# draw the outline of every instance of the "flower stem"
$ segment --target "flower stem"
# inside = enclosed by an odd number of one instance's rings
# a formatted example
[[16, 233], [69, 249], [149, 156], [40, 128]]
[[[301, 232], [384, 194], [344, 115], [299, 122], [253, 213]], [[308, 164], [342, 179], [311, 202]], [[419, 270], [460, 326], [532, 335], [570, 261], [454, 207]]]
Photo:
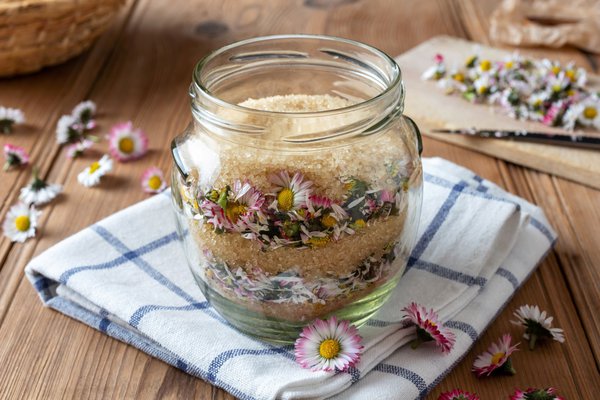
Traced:
[[537, 339], [537, 335], [535, 334], [530, 334], [529, 344], [529, 348], [532, 352], [535, 348], [535, 346]]
[[420, 338], [418, 337], [412, 341], [410, 345], [413, 350], [414, 350], [420, 346], [423, 342], [424, 341]]

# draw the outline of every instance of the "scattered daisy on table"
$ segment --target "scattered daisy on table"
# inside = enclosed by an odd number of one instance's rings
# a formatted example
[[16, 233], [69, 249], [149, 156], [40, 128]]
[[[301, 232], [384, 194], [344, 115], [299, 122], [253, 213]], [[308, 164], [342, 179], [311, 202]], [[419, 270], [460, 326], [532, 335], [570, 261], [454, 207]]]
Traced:
[[295, 353], [296, 361], [304, 368], [310, 369], [314, 371], [333, 371], [335, 370], [344, 371], [354, 366], [359, 362], [363, 347], [361, 343], [362, 339], [355, 326], [344, 320], [338, 322], [337, 317], [333, 316], [326, 320], [322, 320], [318, 319], [304, 328], [295, 343]]
[[107, 173], [112, 170], [113, 163], [111, 158], [107, 155], [105, 155], [98, 161], [94, 162], [89, 166], [79, 173], [77, 178], [80, 184], [84, 186], [89, 187], [96, 186], [100, 181], [103, 176]]
[[13, 167], [19, 167], [28, 164], [30, 158], [25, 149], [22, 147], [10, 144], [5, 144], [3, 148], [6, 161], [4, 165], [4, 171], [6, 171]]
[[57, 142], [60, 144], [75, 143], [81, 141], [84, 137], [84, 133], [83, 128], [78, 122], [76, 118], [71, 115], [64, 115], [57, 121], [56, 134]]
[[494, 343], [484, 352], [478, 355], [473, 365], [472, 371], [479, 377], [488, 376], [492, 374], [502, 373], [510, 375], [514, 375], [516, 372], [512, 365], [510, 358], [513, 352], [517, 350], [519, 343], [511, 347], [512, 338], [510, 334], [504, 334], [498, 343]]
[[71, 116], [75, 118], [75, 120], [79, 122], [84, 130], [89, 130], [94, 129], [96, 125], [93, 119], [96, 112], [96, 105], [93, 101], [87, 100], [76, 105], [72, 111]]
[[62, 186], [58, 184], [49, 184], [47, 183], [39, 177], [39, 170], [34, 167], [31, 182], [20, 190], [20, 194], [19, 198], [23, 203], [28, 204], [41, 205], [49, 202], [61, 193], [62, 189]]
[[565, 339], [564, 338], [563, 330], [559, 328], [553, 328], [552, 325], [553, 317], [546, 314], [546, 311], [541, 311], [538, 306], [523, 305], [517, 309], [514, 313], [518, 320], [516, 321], [511, 321], [514, 325], [524, 326], [526, 329], [523, 335], [524, 338], [529, 341], [529, 346], [530, 350], [534, 350], [537, 340], [548, 338], [563, 343]]
[[19, 109], [0, 106], [0, 132], [6, 134], [11, 133], [14, 125], [23, 124], [25, 121], [24, 113]]
[[467, 392], [460, 389], [454, 389], [453, 391], [441, 393], [437, 400], [480, 400], [478, 395], [473, 393]]
[[94, 142], [88, 139], [84, 138], [76, 142], [69, 144], [66, 149], [66, 153], [68, 158], [76, 158], [82, 155], [89, 149], [93, 146]]
[[119, 161], [122, 162], [138, 159], [145, 155], [148, 149], [148, 139], [145, 133], [140, 129], [134, 129], [131, 121], [119, 123], [112, 127], [108, 136], [109, 144], [109, 149], [112, 156]]
[[141, 184], [144, 191], [148, 193], [159, 193], [163, 191], [167, 188], [167, 184], [163, 173], [161, 169], [157, 167], [150, 167], [143, 172], [141, 180]]
[[510, 400], [565, 400], [564, 398], [558, 395], [555, 388], [550, 387], [545, 389], [540, 389], [530, 388], [526, 390], [521, 390], [517, 389], [514, 394], [510, 395]]
[[5, 236], [8, 237], [11, 241], [23, 243], [29, 238], [35, 236], [37, 226], [37, 222], [41, 213], [33, 206], [29, 206], [23, 203], [18, 203], [10, 208], [3, 223], [2, 228]]
[[423, 343], [433, 341], [440, 350], [444, 353], [449, 353], [455, 344], [456, 338], [453, 332], [442, 324], [437, 313], [433, 309], [429, 309], [414, 302], [412, 302], [409, 306], [402, 309], [406, 314], [403, 318], [416, 327], [417, 338], [411, 343], [411, 347], [415, 349]]

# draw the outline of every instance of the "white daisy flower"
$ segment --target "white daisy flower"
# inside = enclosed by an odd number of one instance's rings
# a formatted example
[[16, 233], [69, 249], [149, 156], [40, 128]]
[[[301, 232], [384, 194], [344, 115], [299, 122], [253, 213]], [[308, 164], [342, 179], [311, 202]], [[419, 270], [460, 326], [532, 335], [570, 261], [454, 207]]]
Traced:
[[478, 77], [473, 83], [474, 86], [478, 95], [485, 95], [485, 94], [490, 92], [492, 88], [492, 80], [489, 75], [485, 74]]
[[14, 242], [18, 242], [22, 243], [29, 238], [35, 236], [37, 221], [41, 213], [40, 211], [36, 210], [34, 206], [30, 207], [22, 203], [18, 203], [10, 208], [3, 223], [2, 228], [5, 236], [9, 238]]
[[579, 106], [578, 122], [585, 126], [593, 126], [598, 129], [600, 129], [600, 99], [595, 96], [590, 96], [580, 103], [579, 102]]
[[78, 180], [80, 184], [87, 187], [91, 187], [97, 185], [100, 181], [102, 176], [109, 172], [112, 168], [113, 161], [108, 155], [104, 155], [99, 161], [93, 163], [88, 167], [78, 174]]
[[57, 142], [60, 144], [71, 143], [81, 139], [83, 135], [83, 128], [79, 121], [71, 115], [63, 115], [59, 120], [57, 124], [56, 132]]
[[112, 127], [108, 137], [109, 141], [109, 148], [112, 156], [122, 162], [128, 161], [140, 158], [147, 152], [148, 146], [148, 139], [145, 133], [139, 129], [133, 129], [132, 121], [117, 124]]
[[40, 205], [47, 203], [52, 200], [62, 192], [62, 186], [57, 184], [47, 184], [44, 180], [40, 179], [37, 168], [34, 167], [33, 178], [29, 185], [21, 189], [19, 198], [23, 203], [28, 204]]
[[167, 185], [163, 172], [159, 168], [155, 167], [151, 167], [144, 171], [141, 180], [143, 190], [148, 193], [160, 193], [166, 189]]
[[0, 106], [0, 132], [4, 133], [8, 133], [12, 132], [13, 125], [21, 124], [25, 122], [25, 118], [23, 112], [19, 109], [11, 108]]
[[564, 342], [563, 330], [559, 328], [553, 328], [552, 325], [553, 317], [547, 315], [546, 311], [541, 311], [537, 305], [533, 306], [525, 305], [518, 308], [514, 313], [518, 320], [516, 321], [510, 321], [516, 325], [523, 325], [526, 329], [523, 337], [529, 341], [529, 346], [530, 350], [534, 350], [537, 339], [550, 338], [561, 343]]
[[80, 103], [76, 105], [72, 111], [71, 116], [84, 125], [87, 129], [91, 129], [94, 127], [87, 127], [88, 123], [93, 122], [93, 117], [96, 111], [96, 106], [93, 101], [87, 100]]
[[309, 195], [310, 195], [312, 183], [311, 181], [305, 181], [303, 176], [300, 172], [295, 173], [293, 177], [290, 177], [287, 171], [282, 171], [278, 174], [273, 174], [269, 177], [269, 181], [276, 186], [276, 198], [270, 206], [270, 208], [285, 212], [288, 211], [295, 210], [301, 207], [306, 207]]
[[19, 167], [29, 163], [30, 158], [26, 150], [22, 147], [10, 144], [4, 144], [3, 151], [4, 157], [6, 160], [3, 170], [6, 171], [13, 167]]

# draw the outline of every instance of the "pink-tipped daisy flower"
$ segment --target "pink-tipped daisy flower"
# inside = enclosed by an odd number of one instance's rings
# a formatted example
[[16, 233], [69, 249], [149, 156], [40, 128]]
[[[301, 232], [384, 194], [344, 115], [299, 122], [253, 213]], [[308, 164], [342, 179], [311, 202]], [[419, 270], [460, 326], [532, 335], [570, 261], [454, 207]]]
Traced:
[[68, 158], [76, 158], [84, 154], [86, 150], [90, 149], [94, 143], [92, 140], [86, 139], [82, 139], [75, 143], [69, 144], [66, 149], [66, 154]]
[[437, 400], [480, 400], [478, 395], [468, 392], [466, 392], [460, 389], [455, 389], [448, 392], [441, 393]]
[[433, 309], [427, 310], [428, 309], [413, 302], [408, 306], [401, 310], [407, 313], [404, 318], [416, 326], [417, 338], [411, 343], [411, 347], [415, 349], [422, 343], [432, 341], [441, 349], [442, 353], [449, 353], [452, 349], [456, 340], [455, 335], [439, 321], [438, 315]]
[[167, 185], [163, 172], [159, 168], [155, 167], [150, 167], [144, 171], [141, 179], [141, 183], [143, 190], [147, 193], [160, 193], [166, 189]]
[[514, 394], [510, 395], [510, 400], [564, 400], [564, 398], [558, 395], [555, 388], [549, 387], [551, 388], [541, 389], [530, 388], [524, 391], [517, 389]]
[[518, 320], [516, 321], [510, 321], [516, 325], [523, 325], [526, 329], [523, 337], [529, 341], [529, 346], [530, 350], [534, 349], [537, 340], [547, 338], [563, 343], [565, 339], [564, 340], [563, 330], [559, 328], [553, 328], [552, 325], [553, 317], [547, 315], [546, 311], [540, 311], [538, 306], [523, 305], [517, 309], [514, 313]]
[[109, 148], [111, 155], [119, 161], [124, 162], [137, 159], [146, 154], [148, 147], [148, 139], [145, 133], [139, 129], [134, 129], [131, 121], [128, 122], [120, 123], [113, 126], [109, 134]]
[[344, 320], [338, 322], [337, 317], [333, 316], [326, 320], [322, 320], [318, 319], [304, 328], [295, 343], [295, 354], [296, 360], [302, 367], [316, 371], [322, 370], [327, 371], [331, 371], [335, 370], [344, 371], [358, 363], [360, 359], [360, 355], [363, 349], [362, 343], [362, 338], [359, 334], [355, 326]]
[[511, 344], [512, 338], [510, 334], [504, 334], [498, 343], [492, 343], [488, 349], [477, 357], [473, 365], [472, 371], [476, 373], [477, 377], [489, 376], [493, 373], [503, 373], [511, 375], [514, 375], [516, 372], [511, 363], [510, 357], [513, 352], [517, 350], [518, 343], [512, 347]]
[[3, 149], [4, 151], [4, 156], [6, 160], [4, 167], [5, 171], [13, 167], [18, 167], [29, 163], [29, 156], [24, 148], [10, 144], [5, 144]]

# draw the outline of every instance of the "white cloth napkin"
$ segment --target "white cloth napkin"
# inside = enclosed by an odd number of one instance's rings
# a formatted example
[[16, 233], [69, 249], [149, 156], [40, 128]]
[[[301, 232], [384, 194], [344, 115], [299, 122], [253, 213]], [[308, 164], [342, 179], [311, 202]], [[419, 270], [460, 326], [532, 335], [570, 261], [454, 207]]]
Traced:
[[[121, 211], [59, 243], [31, 261], [25, 272], [45, 304], [192, 374], [208, 381], [243, 399], [294, 398], [322, 398], [332, 396], [347, 399], [413, 399], [423, 397], [457, 364], [554, 243], [556, 236], [540, 209], [506, 192], [468, 170], [441, 159], [425, 159], [424, 163], [425, 179], [423, 207], [418, 239], [406, 272], [390, 301], [361, 331], [365, 347], [360, 364], [344, 373], [310, 372], [294, 362], [293, 346], [269, 344], [241, 334], [228, 325], [207, 303], [191, 275], [175, 230], [174, 218], [168, 195], [159, 195]], [[404, 345], [414, 337], [414, 327], [403, 328], [401, 309], [413, 300], [437, 310], [458, 338], [450, 355], [443, 355], [429, 343], [415, 350]]]

